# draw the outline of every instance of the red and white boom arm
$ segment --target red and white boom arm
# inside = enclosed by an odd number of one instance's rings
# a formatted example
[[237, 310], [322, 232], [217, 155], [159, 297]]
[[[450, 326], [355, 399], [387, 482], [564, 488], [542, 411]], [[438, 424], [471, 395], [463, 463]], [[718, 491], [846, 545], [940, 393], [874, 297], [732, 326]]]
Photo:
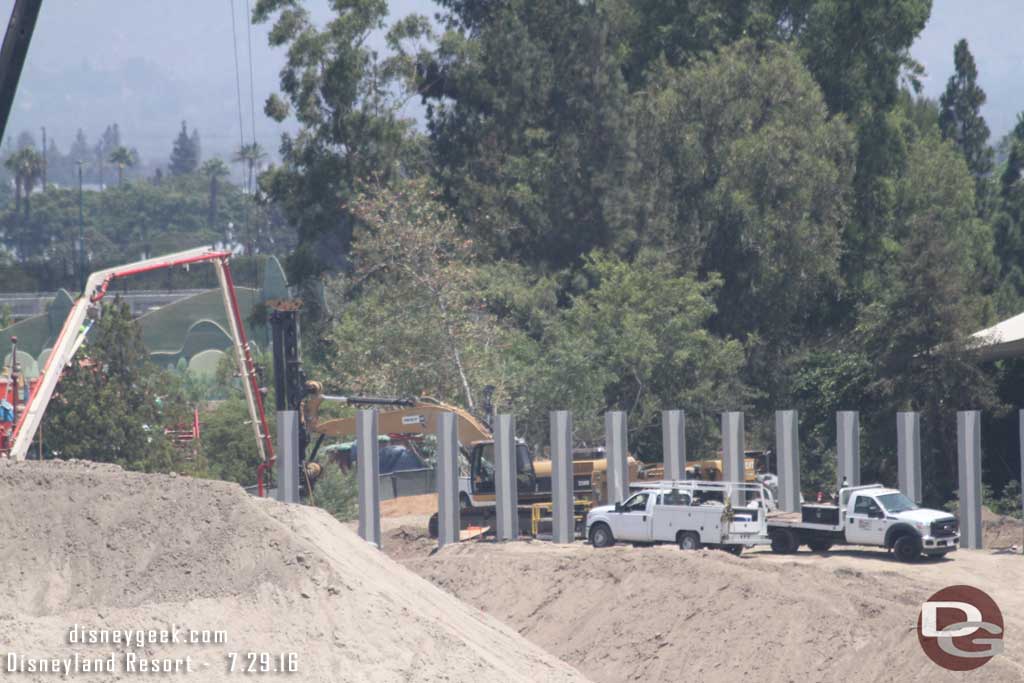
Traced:
[[251, 421], [262, 461], [273, 460], [273, 446], [268, 427], [253, 360], [241, 317], [228, 262], [231, 253], [204, 247], [153, 258], [95, 272], [89, 276], [84, 291], [75, 302], [48, 357], [36, 386], [14, 428], [10, 458], [24, 460], [62, 373], [84, 341], [93, 321], [89, 314], [104, 296], [111, 280], [161, 269], [212, 261], [216, 270], [222, 291], [236, 359], [243, 382]]

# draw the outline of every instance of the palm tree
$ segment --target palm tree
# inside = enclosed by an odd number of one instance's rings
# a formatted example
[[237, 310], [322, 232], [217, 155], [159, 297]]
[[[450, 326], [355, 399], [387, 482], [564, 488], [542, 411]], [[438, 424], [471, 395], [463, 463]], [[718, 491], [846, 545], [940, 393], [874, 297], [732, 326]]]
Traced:
[[36, 184], [42, 178], [43, 170], [43, 158], [34, 148], [26, 147], [12, 154], [3, 164], [15, 175], [16, 195], [16, 213], [20, 209], [22, 195], [25, 201], [25, 216], [26, 220], [30, 218], [30, 195]]
[[116, 163], [118, 168], [118, 183], [119, 187], [123, 185], [123, 174], [126, 167], [133, 167], [136, 162], [135, 156], [132, 151], [125, 147], [118, 145], [111, 153], [108, 160], [112, 163]]
[[[254, 170], [266, 157], [266, 153], [256, 141], [249, 144], [243, 144], [238, 150], [233, 158], [233, 161], [245, 163], [247, 167], [247, 174], [246, 191], [251, 199], [254, 193]], [[246, 202], [245, 215], [245, 233], [249, 239], [248, 253], [251, 255], [255, 253], [260, 236], [250, 234], [249, 216], [251, 207]]]
[[[229, 174], [229, 169], [221, 159], [216, 157], [208, 160], [201, 166], [200, 171], [210, 179], [209, 200], [208, 225], [211, 230], [215, 229], [217, 219], [219, 180]], [[225, 231], [224, 238], [226, 244], [229, 237]]]
[[248, 144], [243, 144], [236, 152], [232, 161], [244, 163], [247, 169], [247, 178], [246, 189], [247, 193], [251, 195], [253, 191], [254, 169], [261, 165], [262, 161], [266, 159], [266, 154], [262, 147], [256, 142]]

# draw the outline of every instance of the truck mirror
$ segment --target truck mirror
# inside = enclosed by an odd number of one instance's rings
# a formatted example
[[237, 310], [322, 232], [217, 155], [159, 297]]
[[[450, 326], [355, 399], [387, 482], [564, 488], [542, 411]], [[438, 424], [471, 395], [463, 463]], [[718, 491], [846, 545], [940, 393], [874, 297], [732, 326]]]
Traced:
[[614, 506], [614, 511], [617, 512], [622, 512], [622, 503], [620, 502], [616, 502]]

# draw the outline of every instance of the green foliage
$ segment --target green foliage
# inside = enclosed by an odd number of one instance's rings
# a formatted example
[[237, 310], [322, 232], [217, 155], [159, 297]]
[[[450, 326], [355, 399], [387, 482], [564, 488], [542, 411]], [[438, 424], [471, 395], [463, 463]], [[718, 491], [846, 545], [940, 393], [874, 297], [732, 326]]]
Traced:
[[55, 456], [115, 463], [129, 469], [162, 472], [174, 471], [191, 472], [204, 469], [202, 462], [185, 462], [163, 434], [164, 426], [188, 420], [188, 410], [175, 378], [150, 364], [137, 328], [132, 321], [127, 305], [116, 303], [103, 306], [103, 312], [77, 358], [65, 371], [49, 409], [43, 427], [46, 446]]
[[200, 442], [203, 454], [208, 464], [208, 472], [210, 477], [239, 483], [244, 486], [256, 485], [256, 469], [261, 461], [245, 401], [237, 392], [226, 400], [219, 402], [213, 410], [204, 411], [201, 416], [202, 429]]
[[986, 100], [986, 95], [977, 82], [978, 71], [966, 40], [962, 39], [956, 45], [954, 51], [955, 73], [950, 77], [945, 91], [940, 100], [941, 108], [939, 122], [943, 138], [954, 142], [960, 149], [972, 174], [979, 179], [991, 172], [993, 153], [987, 143], [990, 131], [981, 114], [981, 108]]
[[314, 492], [315, 504], [325, 510], [340, 521], [350, 521], [358, 518], [358, 490], [354, 470], [344, 474], [337, 466], [328, 464], [324, 472], [318, 480]]
[[190, 136], [188, 132], [186, 122], [182, 120], [181, 129], [174, 142], [169, 162], [169, 170], [172, 175], [179, 176], [193, 173], [198, 169], [201, 157], [200, 143], [198, 132], [194, 128]]
[[[266, 103], [265, 112], [280, 122], [291, 112], [303, 128], [298, 135], [284, 134], [280, 148], [283, 164], [266, 172], [259, 182], [272, 201], [276, 202], [298, 232], [299, 244], [288, 260], [289, 280], [297, 284], [312, 284], [323, 271], [345, 266], [356, 220], [347, 206], [354, 196], [357, 182], [365, 178], [389, 179], [394, 177], [406, 152], [412, 122], [400, 118], [401, 99], [394, 86], [407, 79], [408, 59], [397, 57], [381, 60], [366, 44], [367, 35], [382, 28], [389, 9], [385, 0], [349, 0], [334, 3], [335, 16], [321, 29], [312, 22], [307, 10], [291, 0], [258, 0], [252, 10], [255, 23], [274, 20], [269, 39], [272, 47], [287, 47], [288, 58], [280, 78], [283, 97], [274, 94]], [[401, 32], [388, 36], [392, 48], [415, 37]], [[307, 296], [307, 309], [312, 309], [315, 299]]]

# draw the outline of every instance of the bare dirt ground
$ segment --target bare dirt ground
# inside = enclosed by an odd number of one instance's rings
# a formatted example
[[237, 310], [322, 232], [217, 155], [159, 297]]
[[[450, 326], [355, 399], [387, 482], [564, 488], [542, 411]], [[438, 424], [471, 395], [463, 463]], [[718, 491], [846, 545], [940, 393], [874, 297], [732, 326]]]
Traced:
[[[0, 649], [6, 666], [7, 652], [34, 657], [106, 656], [112, 649], [123, 659], [123, 646], [68, 643], [68, 630], [74, 625], [110, 629], [162, 629], [176, 625], [186, 629], [226, 631], [227, 641], [223, 645], [155, 644], [138, 651], [138, 655], [165, 658], [192, 656], [192, 675], [156, 676], [162, 680], [225, 681], [244, 675], [227, 673], [227, 652], [297, 653], [299, 674], [289, 676], [257, 675], [261, 680], [320, 681], [584, 681], [577, 671], [517, 635], [511, 628], [431, 585], [357, 538], [351, 530], [320, 510], [253, 498], [234, 485], [171, 476], [128, 474], [115, 467], [85, 463], [0, 463]], [[140, 674], [126, 674], [120, 668], [115, 675], [74, 675], [76, 681], [136, 680]], [[11, 674], [1, 678], [22, 681], [62, 681], [61, 675]]]
[[[766, 683], [811, 680], [924, 681], [971, 680], [1024, 681], [1024, 556], [960, 550], [949, 559], [906, 565], [893, 560], [883, 551], [864, 548], [817, 554], [774, 555], [769, 551], [749, 552], [738, 558], [719, 551], [683, 552], [674, 547], [594, 549], [587, 545], [556, 546], [545, 542], [465, 543], [433, 552], [434, 545], [415, 516], [388, 524], [383, 545], [385, 552], [449, 592], [508, 623], [533, 642], [575, 666], [594, 681], [757, 681]], [[987, 591], [1001, 607], [1006, 624], [1006, 652], [973, 674], [956, 674], [939, 669], [924, 655], [917, 641], [916, 623], [921, 603], [941, 587], [964, 583]]]
[[1020, 550], [1024, 550], [1024, 521], [1007, 516], [995, 514], [987, 508], [982, 508], [982, 515], [983, 537], [985, 547], [992, 549], [1015, 546]]

